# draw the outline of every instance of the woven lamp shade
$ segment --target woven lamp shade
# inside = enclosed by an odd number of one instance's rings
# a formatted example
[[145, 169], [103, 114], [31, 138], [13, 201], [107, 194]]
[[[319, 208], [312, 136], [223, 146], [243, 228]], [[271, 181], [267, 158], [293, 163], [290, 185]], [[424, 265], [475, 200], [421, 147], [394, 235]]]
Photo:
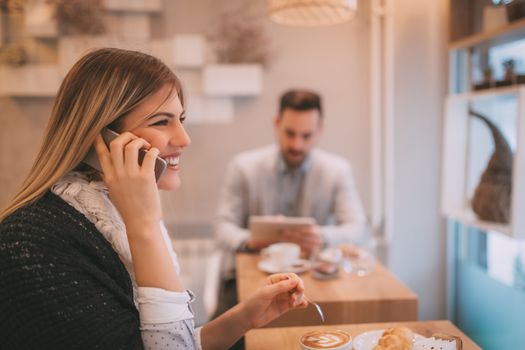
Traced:
[[355, 16], [357, 8], [357, 0], [267, 0], [270, 19], [276, 23], [294, 26], [320, 26], [338, 24], [350, 20]]

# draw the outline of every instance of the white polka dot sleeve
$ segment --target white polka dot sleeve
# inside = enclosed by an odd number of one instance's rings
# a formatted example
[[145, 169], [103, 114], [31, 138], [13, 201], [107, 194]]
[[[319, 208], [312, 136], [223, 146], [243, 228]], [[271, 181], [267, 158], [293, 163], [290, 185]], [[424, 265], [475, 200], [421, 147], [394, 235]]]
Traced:
[[156, 288], [138, 287], [138, 299], [141, 328], [141, 333], [145, 350], [174, 349], [190, 349], [201, 350], [200, 333], [200, 328], [194, 329], [193, 313], [190, 304], [194, 299], [193, 293], [188, 290], [184, 292], [173, 292]]

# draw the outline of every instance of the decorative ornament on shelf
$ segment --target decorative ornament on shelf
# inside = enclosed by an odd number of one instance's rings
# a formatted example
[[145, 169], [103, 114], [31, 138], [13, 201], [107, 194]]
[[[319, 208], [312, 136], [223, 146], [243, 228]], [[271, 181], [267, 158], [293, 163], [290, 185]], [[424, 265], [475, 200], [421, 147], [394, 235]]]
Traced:
[[0, 24], [3, 28], [0, 28], [0, 64], [4, 64], [12, 66], [21, 66], [28, 63], [28, 53], [26, 48], [23, 43], [22, 37], [20, 33], [21, 29], [21, 24], [23, 20], [24, 7], [26, 3], [26, 0], [0, 0]]
[[241, 96], [245, 97], [259, 95], [262, 89], [263, 66], [269, 65], [270, 55], [270, 40], [265, 31], [265, 14], [264, 7], [258, 7], [257, 3], [252, 1], [245, 1], [239, 6], [227, 8], [218, 15], [217, 23], [212, 30], [212, 34], [208, 37], [215, 56], [208, 61], [212, 63], [205, 65], [203, 72], [203, 91], [205, 96], [227, 98], [225, 97]]
[[495, 82], [494, 77], [493, 68], [489, 66], [483, 69], [483, 79], [481, 82], [473, 84], [473, 89], [475, 90], [479, 90], [491, 88], [495, 86]]
[[493, 5], [505, 5], [507, 10], [507, 17], [509, 22], [515, 21], [525, 17], [525, 0], [492, 0]]
[[469, 110], [470, 115], [478, 118], [484, 122], [489, 128], [494, 140], [494, 151], [484, 171], [481, 176], [480, 181], [475, 191], [472, 201], [472, 209], [482, 221], [483, 220], [501, 223], [510, 223], [511, 201], [512, 169], [513, 153], [503, 134], [489, 118], [475, 111]]
[[271, 20], [277, 23], [293, 26], [300, 26], [309, 27], [331, 25], [342, 23], [350, 20], [355, 17], [357, 9], [357, 0], [267, 0], [269, 16]]
[[106, 30], [106, 24], [104, 20], [105, 14], [102, 0], [49, 0], [56, 3], [56, 14], [61, 32], [65, 34], [103, 34]]
[[487, 87], [492, 87], [494, 84], [494, 76], [492, 67], [488, 67], [483, 70], [483, 83], [487, 84], [489, 86]]
[[504, 81], [509, 83], [510, 84], [516, 83], [516, 75], [515, 70], [516, 62], [514, 59], [510, 58], [503, 61], [504, 73]]
[[523, 0], [501, 0], [506, 4], [507, 10], [507, 15], [509, 22], [512, 22], [520, 19], [525, 17], [525, 1]]
[[269, 64], [270, 54], [269, 48], [270, 44], [270, 40], [265, 31], [263, 21], [265, 15], [255, 12], [248, 1], [236, 9], [222, 12], [219, 16], [218, 22], [209, 38], [214, 50], [216, 62], [222, 64], [255, 63], [265, 65]]
[[29, 60], [29, 56], [27, 50], [25, 46], [21, 44], [12, 43], [1, 47], [0, 50], [0, 64], [5, 64], [11, 66], [22, 66], [27, 64]]
[[0, 9], [3, 11], [12, 13], [17, 12], [22, 12], [26, 3], [27, 0], [0, 0]]

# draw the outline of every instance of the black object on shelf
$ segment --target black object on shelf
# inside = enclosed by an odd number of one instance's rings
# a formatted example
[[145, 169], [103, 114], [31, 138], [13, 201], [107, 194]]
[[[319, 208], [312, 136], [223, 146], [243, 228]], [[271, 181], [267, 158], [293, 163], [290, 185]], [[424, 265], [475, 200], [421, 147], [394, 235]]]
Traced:
[[481, 82], [483, 83], [476, 84], [473, 86], [474, 90], [481, 90], [488, 89], [494, 87], [494, 84], [493, 84], [489, 82]]
[[494, 144], [494, 150], [475, 190], [472, 202], [472, 209], [482, 221], [483, 220], [507, 224], [510, 223], [513, 157], [513, 153], [511, 148], [504, 135], [496, 125], [486, 116], [471, 109], [468, 114], [478, 118], [485, 123], [491, 132]]
[[496, 87], [501, 87], [515, 85], [524, 85], [525, 83], [525, 75], [517, 75], [516, 77], [516, 81], [504, 80], [498, 80], [490, 83], [488, 82], [484, 82], [476, 84], [473, 86], [473, 90], [475, 91], [488, 89]]
[[498, 87], [509, 86], [513, 84], [514, 82], [511, 80], [499, 80], [495, 81], [495, 86]]
[[511, 22], [512, 22], [520, 19], [525, 17], [525, 1], [523, 0], [515, 0], [506, 5], [507, 13], [507, 17], [510, 23]]

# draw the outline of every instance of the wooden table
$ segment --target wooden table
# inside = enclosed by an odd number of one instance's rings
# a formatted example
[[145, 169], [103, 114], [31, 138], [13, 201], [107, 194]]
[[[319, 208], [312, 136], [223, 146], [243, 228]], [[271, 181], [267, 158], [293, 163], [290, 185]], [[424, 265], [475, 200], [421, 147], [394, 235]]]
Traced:
[[[382, 265], [378, 263], [374, 271], [369, 275], [360, 277], [341, 272], [338, 278], [330, 280], [320, 280], [313, 278], [310, 272], [301, 274], [305, 284], [306, 294], [310, 300], [318, 303], [323, 309], [325, 316], [325, 324], [338, 324], [397, 321], [415, 321], [418, 317], [418, 300], [416, 295], [398, 280]], [[238, 253], [236, 259], [236, 267], [237, 289], [239, 300], [243, 301], [258, 288], [263, 285], [268, 275], [257, 268], [260, 257], [254, 254]], [[300, 326], [317, 325], [322, 323], [313, 306], [304, 309], [291, 311], [271, 323], [266, 327]]]
[[434, 333], [443, 333], [462, 337], [463, 343], [463, 350], [482, 350], [476, 344], [449, 321], [419, 321], [417, 322], [375, 323], [361, 324], [351, 324], [332, 326], [287, 327], [285, 328], [271, 328], [251, 330], [245, 335], [245, 346], [246, 350], [265, 350], [269, 349], [290, 350], [295, 350], [299, 349], [299, 341], [302, 335], [307, 331], [338, 328], [351, 334], [353, 338], [361, 333], [372, 330], [383, 329], [395, 326], [406, 326], [413, 330], [414, 332], [424, 336], [430, 336]]

